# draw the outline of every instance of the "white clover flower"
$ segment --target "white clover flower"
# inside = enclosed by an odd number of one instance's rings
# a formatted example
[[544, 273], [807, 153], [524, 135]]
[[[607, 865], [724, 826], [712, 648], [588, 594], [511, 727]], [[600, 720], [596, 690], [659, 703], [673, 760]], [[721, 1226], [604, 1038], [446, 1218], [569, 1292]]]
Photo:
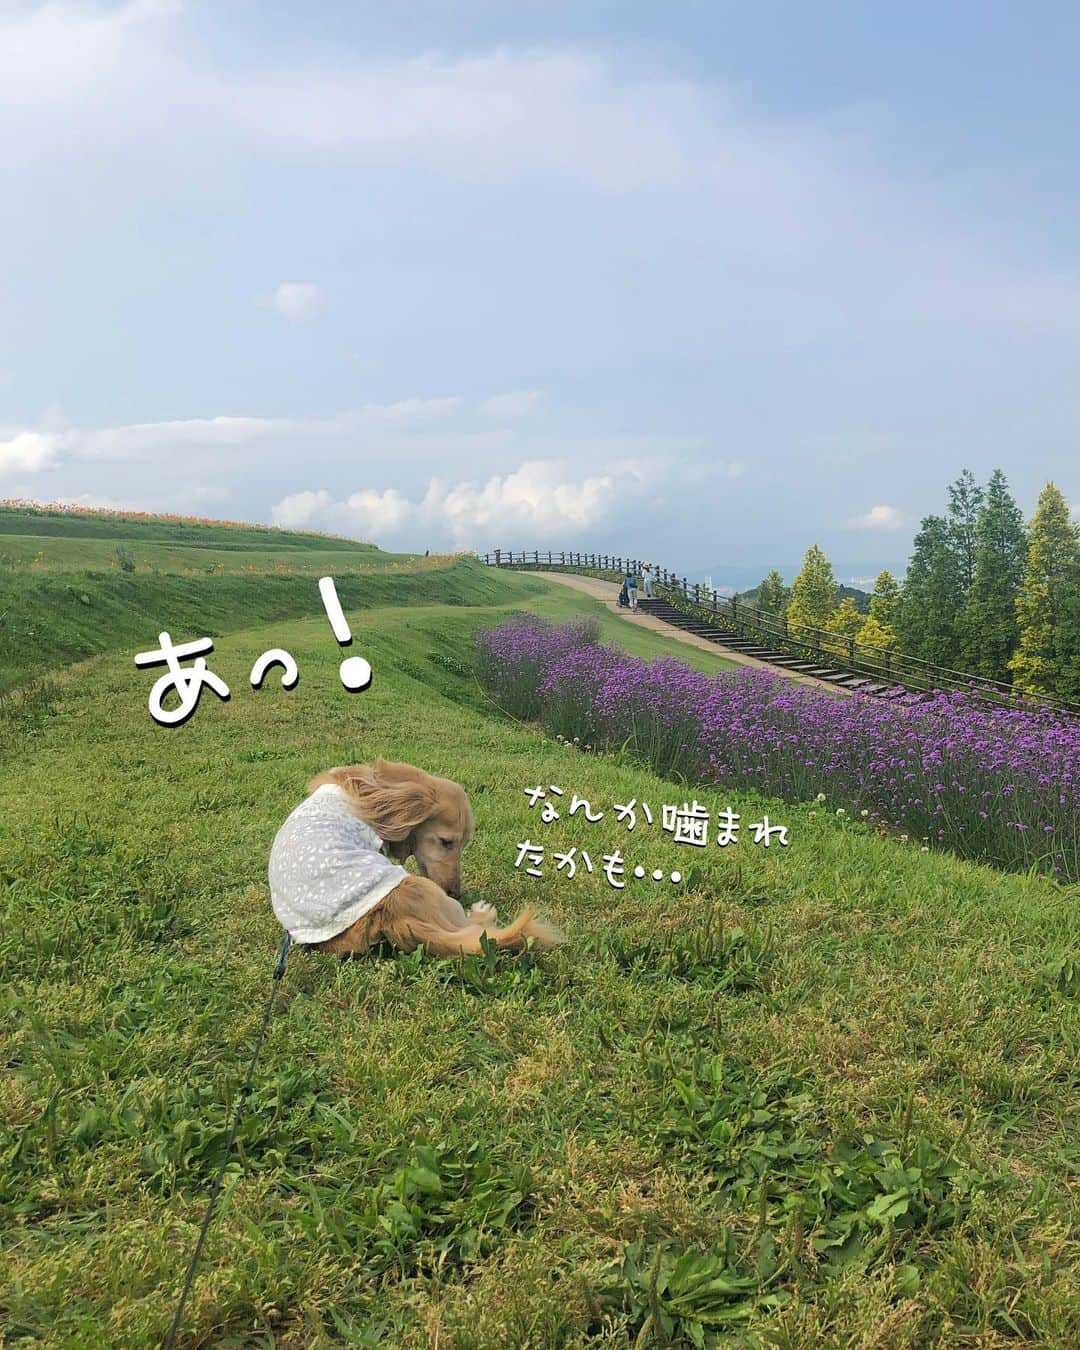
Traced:
[[808, 814], [808, 818], [816, 818], [817, 812], [812, 810]]
[[926, 853], [930, 852], [929, 846], [923, 845], [920, 850], [921, 852]]
[[870, 814], [868, 809], [863, 809], [860, 813], [862, 818], [867, 818]]
[[909, 842], [909, 836], [906, 834], [900, 834], [900, 841], [905, 843]]
[[836, 813], [837, 817], [845, 817], [847, 814], [846, 810], [842, 808], [837, 808]]
[[826, 793], [820, 792], [815, 799], [818, 803], [824, 803], [826, 800]]

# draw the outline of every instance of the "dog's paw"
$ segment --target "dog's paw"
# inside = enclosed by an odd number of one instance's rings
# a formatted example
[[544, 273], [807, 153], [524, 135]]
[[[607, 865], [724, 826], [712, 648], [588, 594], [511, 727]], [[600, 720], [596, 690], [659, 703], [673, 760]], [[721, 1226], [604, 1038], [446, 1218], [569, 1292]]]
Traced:
[[477, 902], [470, 906], [468, 913], [470, 918], [477, 922], [492, 922], [496, 920], [497, 914], [495, 907], [487, 902]]

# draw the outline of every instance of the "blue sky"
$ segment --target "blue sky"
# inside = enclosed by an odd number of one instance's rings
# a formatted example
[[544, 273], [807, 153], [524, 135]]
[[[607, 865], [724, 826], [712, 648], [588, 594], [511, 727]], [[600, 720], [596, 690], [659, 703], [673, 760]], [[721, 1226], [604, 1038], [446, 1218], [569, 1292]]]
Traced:
[[1079, 503], [1080, 173], [1076, 164], [1080, 9], [1070, 4], [609, 3], [213, 4], [139, 0], [124, 4], [0, 5], [0, 483], [0, 495], [130, 506], [333, 529], [395, 547], [550, 546], [633, 550], [690, 571], [795, 561], [816, 541], [852, 576], [905, 560], [919, 516], [944, 506], [945, 486], [962, 469], [1004, 468], [1026, 512], [1048, 478]]

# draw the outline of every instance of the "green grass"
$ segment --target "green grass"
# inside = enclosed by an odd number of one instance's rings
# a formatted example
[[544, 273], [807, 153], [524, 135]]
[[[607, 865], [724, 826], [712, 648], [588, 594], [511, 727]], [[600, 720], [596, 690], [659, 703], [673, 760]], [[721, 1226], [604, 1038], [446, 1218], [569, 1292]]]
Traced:
[[[206, 635], [213, 638], [259, 622], [323, 614], [315, 575], [296, 572], [200, 576], [112, 572], [0, 578], [0, 690], [9, 689], [29, 678], [45, 676], [68, 663], [99, 652], [143, 650], [156, 645], [158, 632], [168, 631], [176, 642]], [[517, 594], [537, 594], [543, 583], [520, 577], [516, 587], [474, 561], [463, 558], [452, 561], [427, 558], [366, 571], [333, 569], [338, 595], [350, 620], [358, 613], [392, 599], [402, 605], [421, 602], [437, 592], [453, 605]], [[326, 634], [333, 641], [329, 624], [323, 616]]]
[[[156, 634], [164, 629], [177, 641], [197, 636], [215, 637], [255, 623], [322, 613], [315, 579], [332, 574], [347, 613], [387, 603], [414, 604], [437, 594], [445, 603], [460, 604], [518, 596], [524, 599], [546, 595], [542, 612], [561, 618], [587, 607], [599, 615], [606, 639], [614, 637], [632, 653], [647, 656], [673, 652], [710, 674], [733, 664], [684, 644], [668, 645], [634, 629], [593, 602], [577, 603], [538, 579], [486, 568], [471, 558], [385, 553], [371, 545], [319, 535], [249, 526], [0, 506], [0, 695], [33, 678], [46, 676], [61, 666], [100, 653], [130, 647], [133, 652], [156, 644]], [[133, 569], [122, 570], [116, 550], [120, 546]]]
[[[663, 656], [672, 657], [708, 674], [715, 674], [740, 668], [739, 664], [710, 651], [629, 622], [608, 610], [604, 604], [580, 592], [571, 591], [559, 584], [540, 581], [541, 590], [524, 598], [521, 606], [555, 622], [559, 622], [589, 614], [597, 620], [602, 642], [614, 643], [632, 655], [647, 659]], [[523, 580], [530, 580], [519, 574], [500, 571], [499, 576], [521, 576]]]
[[[136, 571], [192, 573], [311, 570], [377, 566], [414, 557], [410, 554], [385, 553], [369, 545], [357, 545], [351, 549], [319, 547], [303, 549], [278, 546], [269, 549], [245, 548], [210, 542], [191, 545], [126, 540], [122, 544]], [[62, 572], [89, 570], [119, 570], [116, 539], [31, 535], [3, 535], [0, 530], [0, 567], [3, 571]]]
[[[95, 653], [129, 649], [131, 654], [157, 645], [157, 633], [168, 630], [176, 642], [200, 636], [218, 637], [254, 623], [323, 613], [314, 571], [196, 576], [111, 572], [6, 578], [0, 573], [0, 692]], [[338, 595], [351, 622], [366, 610], [391, 602], [401, 605], [421, 604], [436, 593], [450, 606], [515, 598], [555, 619], [584, 611], [597, 613], [606, 640], [614, 639], [636, 656], [675, 655], [709, 674], [732, 666], [723, 658], [631, 625], [606, 611], [599, 602], [567, 594], [565, 589], [535, 578], [496, 571], [464, 556], [455, 560], [423, 559], [362, 569], [333, 569]]]
[[279, 554], [286, 551], [302, 554], [314, 549], [352, 554], [359, 552], [380, 553], [375, 545], [331, 535], [243, 523], [174, 516], [157, 516], [89, 508], [85, 509], [0, 501], [0, 534], [6, 550], [18, 550], [20, 538], [50, 539], [55, 549], [77, 541], [96, 541], [114, 549], [117, 542], [155, 546], [170, 544], [212, 550], [241, 550]]
[[[465, 861], [466, 899], [492, 900], [504, 916], [531, 902], [566, 928], [568, 945], [544, 959], [443, 961], [385, 953], [349, 963], [294, 950], [186, 1324], [186, 1345], [619, 1346], [692, 1343], [718, 1331], [740, 1343], [780, 1346], [1073, 1345], [1078, 1341], [1076, 893], [908, 847], [827, 813], [733, 796], [747, 822], [764, 812], [791, 828], [790, 848], [689, 849], [661, 834], [659, 806], [693, 793], [618, 758], [597, 758], [550, 742], [492, 710], [469, 672], [471, 632], [525, 605], [553, 617], [601, 608], [565, 589], [457, 563], [450, 575], [389, 574], [381, 593], [340, 587], [374, 686], [351, 697], [337, 683], [338, 649], [310, 597], [301, 621], [261, 613], [257, 577], [230, 596], [213, 664], [235, 692], [227, 705], [210, 696], [180, 731], [156, 727], [144, 706], [151, 673], [134, 669], [130, 653], [161, 625], [182, 632], [214, 592], [192, 592], [183, 623], [167, 605], [110, 628], [113, 651], [10, 700], [4, 709], [0, 927], [0, 1322], [10, 1342], [127, 1347], [159, 1344], [171, 1314], [269, 988], [279, 933], [269, 907], [264, 870], [272, 835], [318, 769], [379, 754], [413, 761], [465, 783], [479, 826]], [[549, 851], [574, 845], [685, 873], [682, 885], [553, 874]], [[543, 825], [522, 793], [533, 784], [558, 784], [608, 813]], [[301, 665], [297, 690], [247, 688], [251, 660], [270, 645], [289, 647]], [[716, 660], [603, 614], [608, 629], [639, 653]], [[651, 802], [658, 824], [627, 834], [610, 810], [631, 797]], [[528, 837], [549, 846], [543, 881], [514, 870], [517, 845]], [[697, 790], [714, 814], [728, 794]]]
[[[452, 559], [384, 553], [373, 545], [328, 536], [240, 524], [0, 503], [0, 693], [63, 664], [134, 641], [161, 615], [160, 626], [208, 624], [210, 636], [254, 622], [309, 614], [315, 577], [325, 574], [368, 581], [374, 573], [449, 567]], [[381, 594], [378, 581], [353, 603], [371, 603]], [[461, 593], [451, 578], [450, 595]]]
[[387, 553], [370, 543], [318, 534], [260, 526], [111, 513], [11, 506], [0, 503], [0, 575], [14, 571], [41, 574], [120, 570], [119, 546], [135, 572], [208, 573], [360, 569], [413, 559], [415, 554]]

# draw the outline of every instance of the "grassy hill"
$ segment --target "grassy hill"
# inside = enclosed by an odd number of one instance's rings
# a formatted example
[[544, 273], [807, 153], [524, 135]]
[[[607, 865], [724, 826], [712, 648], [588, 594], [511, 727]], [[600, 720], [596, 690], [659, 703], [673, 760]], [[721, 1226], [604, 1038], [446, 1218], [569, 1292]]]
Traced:
[[372, 544], [322, 534], [246, 524], [106, 511], [0, 503], [0, 577], [41, 578], [90, 574], [199, 576], [242, 573], [309, 574], [315, 571], [366, 569], [415, 560], [417, 555], [386, 553]]
[[[333, 574], [344, 603], [372, 603], [382, 592], [387, 572], [447, 573], [454, 560], [383, 552], [373, 545], [329, 536], [250, 525], [0, 503], [0, 692], [78, 659], [128, 643], [134, 650], [149, 644], [162, 629], [178, 634], [215, 636], [241, 625], [311, 613], [315, 577]], [[448, 596], [462, 596], [450, 572]], [[426, 594], [432, 581], [419, 583]]]
[[[333, 575], [346, 614], [385, 604], [414, 604], [438, 595], [445, 605], [476, 604], [541, 592], [543, 584], [489, 570], [466, 555], [388, 554], [371, 545], [327, 536], [255, 526], [0, 505], [0, 693], [92, 654], [124, 648], [133, 652], [156, 645], [157, 633], [168, 630], [176, 641], [197, 636], [216, 638], [241, 626], [323, 613], [315, 580], [325, 574]], [[644, 656], [673, 651], [705, 671], [731, 667], [723, 658], [639, 636], [594, 606], [606, 633], [618, 633], [626, 648]], [[121, 568], [118, 546], [135, 568]]]
[[[716, 670], [715, 658], [630, 626], [573, 591], [465, 561], [355, 576], [354, 645], [374, 666], [372, 688], [349, 696], [337, 680], [338, 653], [309, 578], [303, 619], [243, 611], [267, 577], [208, 577], [190, 606], [225, 584], [213, 665], [235, 691], [227, 705], [210, 695], [181, 730], [158, 728], [144, 706], [150, 673], [134, 668], [119, 600], [105, 656], [53, 675], [45, 697], [6, 705], [0, 804], [0, 1233], [0, 1323], [12, 1344], [155, 1346], [168, 1325], [261, 1016], [280, 935], [268, 903], [265, 864], [273, 834], [318, 769], [383, 753], [459, 779], [471, 795], [479, 828], [465, 859], [466, 902], [484, 897], [506, 915], [531, 902], [566, 928], [568, 945], [545, 959], [442, 961], [385, 953], [346, 963], [301, 949], [292, 952], [218, 1218], [184, 1327], [187, 1345], [534, 1347], [723, 1343], [787, 1346], [1074, 1345], [1080, 1333], [1075, 1227], [1076, 1105], [1075, 892], [915, 850], [830, 813], [697, 788], [698, 801], [789, 824], [790, 848], [691, 849], [660, 830], [660, 806], [694, 792], [633, 765], [556, 744], [491, 707], [471, 675], [472, 633], [523, 607], [557, 618], [586, 610], [640, 655], [672, 653]], [[276, 644], [293, 651], [302, 674], [296, 690], [246, 687], [253, 656]], [[556, 783], [606, 814], [542, 824], [523, 790]], [[598, 860], [614, 850], [685, 880], [608, 885]], [[612, 808], [633, 798], [651, 802], [657, 823], [629, 835]], [[543, 880], [513, 865], [526, 838], [547, 846]], [[555, 872], [553, 850], [589, 849], [596, 871]], [[137, 631], [157, 633], [157, 607]]]
[[149, 564], [155, 548], [173, 548], [198, 551], [187, 555], [205, 560], [217, 553], [246, 553], [265, 561], [268, 554], [276, 557], [317, 552], [339, 555], [383, 555], [375, 545], [332, 535], [245, 523], [107, 510], [0, 501], [0, 536], [4, 536], [1, 557], [6, 564], [55, 566], [58, 560], [111, 563], [117, 542], [138, 547]]

